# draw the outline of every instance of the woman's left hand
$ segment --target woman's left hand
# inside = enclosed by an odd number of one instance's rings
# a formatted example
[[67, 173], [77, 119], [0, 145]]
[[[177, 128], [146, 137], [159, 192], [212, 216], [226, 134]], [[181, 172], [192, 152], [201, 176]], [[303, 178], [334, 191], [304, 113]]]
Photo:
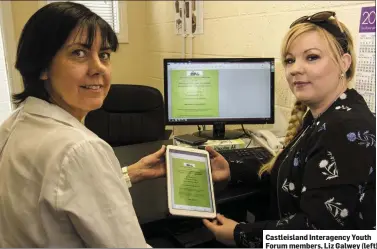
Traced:
[[223, 242], [229, 244], [234, 243], [234, 230], [237, 224], [238, 224], [236, 221], [229, 219], [224, 216], [218, 213], [216, 219], [212, 221], [212, 222], [206, 219], [203, 220], [204, 225], [213, 233], [218, 241]]
[[144, 157], [136, 163], [132, 165], [128, 166], [128, 173], [132, 183], [136, 183], [143, 180], [152, 179], [164, 176], [166, 173], [166, 167], [164, 153], [165, 155], [166, 148], [164, 144], [160, 149], [154, 153]]

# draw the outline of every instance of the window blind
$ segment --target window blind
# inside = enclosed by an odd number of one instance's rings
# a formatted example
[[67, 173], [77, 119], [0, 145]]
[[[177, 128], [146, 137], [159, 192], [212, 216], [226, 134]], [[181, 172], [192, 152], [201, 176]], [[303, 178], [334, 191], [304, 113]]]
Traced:
[[10, 114], [12, 109], [11, 108], [11, 101], [9, 87], [9, 82], [6, 64], [4, 45], [3, 34], [1, 24], [0, 26], [0, 125]]
[[[84, 5], [104, 19], [107, 23], [108, 22], [113, 29], [117, 34], [120, 32], [119, 15], [119, 10], [118, 1], [112, 1], [110, 0], [106, 1], [69, 1], [79, 3]], [[56, 1], [53, 1], [49, 0], [48, 3], [54, 2]]]

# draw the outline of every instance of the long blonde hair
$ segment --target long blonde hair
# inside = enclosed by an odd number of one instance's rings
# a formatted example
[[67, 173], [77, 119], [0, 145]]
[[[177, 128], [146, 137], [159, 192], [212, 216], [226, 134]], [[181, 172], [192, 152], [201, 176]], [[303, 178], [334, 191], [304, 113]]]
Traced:
[[[334, 36], [324, 29], [312, 23], [301, 23], [292, 27], [284, 37], [281, 49], [281, 59], [284, 66], [285, 66], [285, 58], [294, 40], [304, 33], [312, 31], [317, 31], [320, 36], [325, 40], [329, 48], [331, 57], [340, 69], [341, 61], [341, 57], [344, 53], [341, 46]], [[286, 147], [302, 127], [303, 118], [308, 109], [306, 105], [298, 101], [296, 101], [291, 113], [291, 114], [284, 144]], [[348, 83], [351, 81], [355, 73], [355, 66], [356, 62], [353, 41], [350, 33], [346, 26], [335, 18], [327, 20], [333, 24], [340, 27], [341, 31], [345, 33], [348, 44], [348, 52], [351, 56], [351, 64], [345, 75]], [[281, 152], [279, 152], [275, 157], [261, 167], [258, 173], [260, 177], [266, 172], [271, 173], [272, 168], [273, 168], [277, 158]]]

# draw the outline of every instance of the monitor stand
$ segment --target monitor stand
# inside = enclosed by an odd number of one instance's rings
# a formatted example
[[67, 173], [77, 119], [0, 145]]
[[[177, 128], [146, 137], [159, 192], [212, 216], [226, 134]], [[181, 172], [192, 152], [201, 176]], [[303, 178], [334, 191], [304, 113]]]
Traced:
[[213, 130], [195, 132], [193, 135], [196, 136], [206, 138], [212, 140], [219, 140], [236, 139], [242, 137], [244, 134], [244, 132], [235, 130], [225, 130], [225, 123], [217, 123], [213, 124]]

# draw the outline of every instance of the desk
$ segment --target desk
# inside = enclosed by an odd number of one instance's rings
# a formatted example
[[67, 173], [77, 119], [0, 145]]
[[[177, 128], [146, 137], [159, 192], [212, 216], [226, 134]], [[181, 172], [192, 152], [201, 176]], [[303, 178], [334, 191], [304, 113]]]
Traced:
[[[133, 185], [130, 189], [130, 191], [133, 201], [133, 205], [140, 223], [142, 224], [153, 221], [166, 218], [167, 212], [167, 201], [166, 178], [162, 178], [144, 181]], [[123, 166], [130, 165], [138, 161], [143, 157], [152, 153], [160, 149], [162, 145], [167, 145], [172, 144], [172, 140], [161, 140], [159, 141], [151, 142], [131, 145], [116, 147], [113, 148], [116, 155], [122, 167]]]
[[[144, 181], [133, 185], [130, 190], [133, 200], [133, 204], [140, 223], [142, 224], [166, 218], [168, 214], [166, 178], [162, 178]], [[162, 145], [169, 145], [173, 144], [173, 140], [161, 140], [159, 141], [123, 146], [113, 148], [116, 155], [122, 166], [133, 164], [143, 157], [152, 153], [160, 149]], [[252, 189], [246, 186], [237, 186], [227, 187], [227, 182], [223, 182], [219, 183], [215, 183], [215, 190], [216, 204], [223, 204], [232, 201], [244, 199], [259, 192], [258, 190]]]
[[[136, 214], [141, 225], [165, 220], [168, 216], [166, 177], [144, 181], [133, 185], [130, 189]], [[143, 157], [156, 151], [163, 145], [173, 144], [173, 140], [162, 140], [158, 141], [145, 143], [125, 146], [115, 147], [113, 148], [116, 155], [122, 166], [133, 164]], [[258, 194], [260, 190], [252, 189], [246, 186], [227, 186], [227, 182], [220, 183], [215, 183], [215, 196], [217, 205], [225, 205], [237, 201], [241, 201], [251, 196]]]

